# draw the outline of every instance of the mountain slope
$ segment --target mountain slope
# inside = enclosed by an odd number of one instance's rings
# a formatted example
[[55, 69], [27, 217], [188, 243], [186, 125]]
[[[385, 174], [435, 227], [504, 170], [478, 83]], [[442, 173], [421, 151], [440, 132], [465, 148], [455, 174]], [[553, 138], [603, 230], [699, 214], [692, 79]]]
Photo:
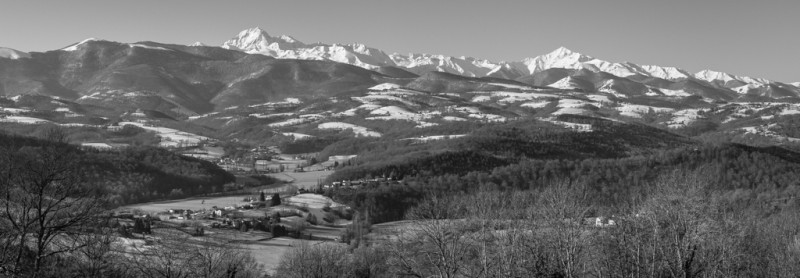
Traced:
[[18, 59], [25, 58], [29, 58], [31, 57], [29, 53], [24, 52], [9, 48], [1, 47], [0, 48], [0, 58], [11, 59], [13, 60]]
[[369, 87], [378, 83], [373, 78], [383, 78], [383, 75], [357, 67], [335, 62], [277, 59], [259, 55], [249, 55], [236, 51], [226, 50], [214, 47], [169, 45], [150, 42], [130, 43], [130, 44], [90, 39], [59, 50], [33, 54], [31, 58], [18, 60], [0, 59], [0, 82], [3, 95], [10, 97], [21, 94], [55, 96], [84, 104], [108, 107], [118, 110], [139, 109], [157, 110], [173, 115], [187, 115], [200, 114], [231, 106], [280, 100], [288, 96], [319, 96], [322, 92], [331, 93]]

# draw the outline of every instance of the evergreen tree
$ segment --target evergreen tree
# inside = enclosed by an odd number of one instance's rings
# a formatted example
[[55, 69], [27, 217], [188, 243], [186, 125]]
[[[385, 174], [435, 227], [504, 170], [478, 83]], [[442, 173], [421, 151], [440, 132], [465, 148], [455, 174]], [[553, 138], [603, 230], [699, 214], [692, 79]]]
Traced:
[[272, 197], [271, 202], [271, 206], [276, 206], [281, 204], [281, 199], [279, 194], [277, 193], [275, 193]]

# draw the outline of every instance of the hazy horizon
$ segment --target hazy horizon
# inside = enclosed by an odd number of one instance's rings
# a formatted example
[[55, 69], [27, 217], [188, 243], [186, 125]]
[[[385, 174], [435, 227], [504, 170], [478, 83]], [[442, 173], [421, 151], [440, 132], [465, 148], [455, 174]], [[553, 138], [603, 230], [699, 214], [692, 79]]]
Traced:
[[5, 3], [6, 11], [15, 11], [0, 18], [4, 28], [0, 36], [0, 46], [28, 52], [55, 50], [90, 37], [121, 42], [154, 41], [163, 43], [188, 44], [198, 41], [215, 47], [247, 28], [260, 27], [274, 36], [285, 34], [307, 43], [360, 43], [388, 52], [441, 54], [451, 56], [467, 56], [495, 61], [515, 61], [548, 53], [561, 46], [602, 60], [650, 65], [672, 66], [695, 72], [706, 69], [785, 82], [800, 82], [800, 74], [795, 73], [792, 61], [800, 60], [796, 46], [800, 44], [800, 37], [794, 34], [800, 19], [793, 14], [800, 9], [800, 3], [789, 1], [764, 1], [757, 3], [721, 0], [695, 1], [498, 1], [290, 1], [144, 1], [128, 2], [91, 0], [74, 3], [65, 1], [30, 1]]

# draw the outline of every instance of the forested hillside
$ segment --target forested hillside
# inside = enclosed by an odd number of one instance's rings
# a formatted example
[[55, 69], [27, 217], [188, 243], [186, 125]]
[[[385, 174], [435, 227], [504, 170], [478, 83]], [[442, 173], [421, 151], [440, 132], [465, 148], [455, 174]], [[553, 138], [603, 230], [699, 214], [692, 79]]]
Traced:
[[[5, 156], [32, 154], [54, 150], [69, 154], [80, 167], [83, 178], [106, 193], [110, 205], [114, 206], [157, 199], [183, 197], [192, 195], [222, 191], [224, 184], [234, 182], [235, 177], [221, 169], [213, 163], [189, 157], [182, 156], [163, 149], [150, 147], [133, 147], [117, 151], [101, 151], [94, 149], [84, 149], [61, 142], [0, 133], [0, 148]], [[63, 133], [57, 139], [63, 141]], [[52, 131], [48, 134], [61, 133], [58, 131]], [[52, 140], [53, 136], [45, 136]]]

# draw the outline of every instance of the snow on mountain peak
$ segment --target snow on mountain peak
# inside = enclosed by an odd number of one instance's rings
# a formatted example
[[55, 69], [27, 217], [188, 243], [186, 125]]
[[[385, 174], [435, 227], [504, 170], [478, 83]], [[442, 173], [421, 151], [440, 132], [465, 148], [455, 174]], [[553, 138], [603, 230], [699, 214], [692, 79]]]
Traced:
[[240, 37], [249, 36], [257, 36], [270, 37], [270, 36], [266, 31], [259, 27], [252, 27], [254, 28], [249, 28], [242, 31], [239, 34]]
[[267, 32], [259, 27], [254, 27], [242, 31], [235, 37], [223, 43], [222, 48], [237, 50], [243, 51], [247, 53], [256, 53], [274, 56], [280, 56], [283, 51], [292, 50], [306, 46], [301, 42], [300, 42], [288, 35], [284, 35], [277, 37], [270, 36]]
[[292, 37], [288, 35], [282, 35], [278, 38], [286, 42], [290, 43], [294, 43], [298, 42], [297, 40]]
[[674, 67], [663, 67], [652, 65], [644, 65], [639, 67], [650, 75], [654, 77], [670, 80], [685, 79], [692, 75], [684, 70]]
[[9, 48], [1, 47], [0, 48], [0, 58], [12, 59], [13, 60], [24, 58], [29, 58], [32, 56], [28, 53]]
[[[256, 53], [278, 58], [334, 61], [353, 65], [368, 69], [374, 69], [385, 66], [401, 67], [418, 74], [434, 71], [439, 71], [473, 77], [496, 76], [504, 76], [511, 78], [534, 74], [551, 68], [582, 69], [605, 72], [621, 77], [640, 75], [675, 81], [693, 77], [702, 80], [724, 86], [740, 86], [744, 83], [751, 84], [769, 84], [770, 80], [731, 75], [726, 73], [707, 70], [693, 74], [679, 68], [650, 65], [639, 65], [632, 63], [618, 63], [605, 61], [581, 54], [563, 46], [559, 47], [547, 54], [514, 62], [496, 62], [464, 56], [460, 57], [417, 53], [402, 54], [396, 53], [388, 55], [382, 51], [359, 43], [343, 44], [316, 43], [307, 45], [287, 35], [272, 37], [264, 30], [258, 27], [242, 30], [236, 37], [225, 42], [222, 47], [228, 49], [239, 50], [251, 54]], [[794, 83], [793, 86], [800, 86], [800, 83]], [[738, 82], [728, 83], [734, 80]]]
[[583, 63], [595, 59], [593, 58], [573, 51], [564, 47], [560, 47], [555, 50], [547, 54], [523, 60], [529, 74], [533, 74], [547, 69], [554, 68], [581, 69]]
[[694, 75], [694, 77], [702, 80], [711, 81], [718, 80], [726, 82], [728, 81], [735, 80], [735, 77], [729, 74], [721, 72], [709, 70], [703, 70], [698, 72]]
[[580, 53], [575, 52], [563, 46], [561, 46], [558, 48], [546, 55], [553, 55], [562, 57], [571, 55], [576, 53], [580, 55]]
[[95, 38], [89, 38], [82, 41], [66, 47], [61, 49], [61, 50], [66, 51], [74, 51], [78, 49], [79, 47], [80, 46], [88, 42], [95, 41], [99, 40]]
[[198, 42], [193, 43], [188, 46], [207, 46], [207, 45], [203, 43], [198, 41]]
[[770, 83], [770, 81], [762, 78], [754, 78], [743, 76], [735, 76], [727, 73], [710, 70], [702, 70], [694, 75], [695, 78], [713, 83], [722, 81], [723, 85], [731, 81], [735, 81], [752, 84], [762, 85]]

